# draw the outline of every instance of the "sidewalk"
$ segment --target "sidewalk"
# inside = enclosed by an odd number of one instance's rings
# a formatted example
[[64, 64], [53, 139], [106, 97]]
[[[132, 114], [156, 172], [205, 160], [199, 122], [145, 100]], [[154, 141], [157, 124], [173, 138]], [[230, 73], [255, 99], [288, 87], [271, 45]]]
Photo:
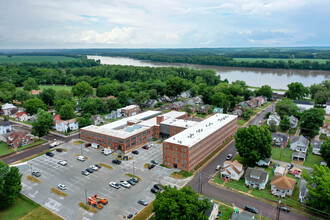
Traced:
[[[303, 165], [294, 164], [295, 167], [303, 169], [312, 170], [313, 170], [313, 168], [302, 166]], [[291, 163], [289, 163], [277, 160], [271, 159], [272, 161], [280, 164], [284, 164], [287, 165]]]

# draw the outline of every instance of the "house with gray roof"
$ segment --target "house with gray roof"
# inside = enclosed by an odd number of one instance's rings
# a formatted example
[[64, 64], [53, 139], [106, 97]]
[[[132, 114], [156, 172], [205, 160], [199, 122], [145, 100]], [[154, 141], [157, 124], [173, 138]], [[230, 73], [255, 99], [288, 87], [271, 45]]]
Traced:
[[184, 109], [184, 102], [180, 101], [179, 102], [175, 102], [171, 105], [171, 109], [177, 111], [179, 111]]
[[289, 117], [290, 123], [290, 128], [293, 129], [297, 127], [298, 123], [298, 119], [296, 117], [292, 116]]
[[200, 113], [208, 114], [211, 107], [211, 105], [203, 105], [199, 106], [199, 107], [197, 111]]
[[285, 134], [277, 133], [272, 133], [273, 142], [273, 146], [276, 147], [281, 147], [279, 148], [286, 147], [288, 144], [289, 136]]
[[308, 193], [308, 189], [306, 185], [307, 183], [308, 182], [304, 179], [301, 179], [299, 191], [299, 198], [300, 202], [305, 204]]
[[271, 159], [269, 158], [265, 158], [264, 160], [260, 160], [257, 162], [255, 163], [259, 166], [269, 166], [271, 161]]
[[292, 160], [305, 161], [306, 159], [306, 153], [304, 153], [300, 151], [295, 151], [297, 152], [293, 152], [292, 156]]
[[101, 115], [93, 115], [92, 117], [91, 115], [91, 120], [94, 125], [104, 124], [103, 123], [105, 122]]
[[269, 174], [267, 171], [259, 170], [261, 169], [252, 168], [248, 167], [245, 173], [245, 185], [255, 188], [257, 187], [260, 189], [265, 189], [267, 182], [268, 182]]
[[281, 120], [280, 117], [281, 116], [275, 115], [270, 115], [268, 119], [267, 120], [267, 125], [274, 124], [277, 126], [279, 125]]
[[230, 219], [233, 220], [256, 220], [255, 215], [255, 214], [244, 210], [243, 211], [239, 213], [239, 212], [234, 211], [231, 216]]
[[203, 104], [202, 98], [201, 94], [200, 96], [198, 96], [184, 100], [184, 104], [187, 105], [189, 105], [194, 106]]
[[305, 153], [307, 152], [309, 144], [309, 140], [303, 136], [301, 135], [297, 137], [295, 137], [293, 138], [291, 143], [290, 145], [290, 149], [295, 151], [299, 151]]
[[154, 108], [155, 106], [158, 102], [158, 101], [154, 99], [150, 99], [145, 102], [145, 106], [148, 108]]
[[320, 150], [320, 148], [323, 143], [322, 141], [313, 140], [312, 143], [312, 153], [316, 155], [321, 155]]
[[190, 90], [186, 90], [188, 91], [184, 91], [179, 95], [183, 98], [190, 98], [191, 97], [191, 93]]

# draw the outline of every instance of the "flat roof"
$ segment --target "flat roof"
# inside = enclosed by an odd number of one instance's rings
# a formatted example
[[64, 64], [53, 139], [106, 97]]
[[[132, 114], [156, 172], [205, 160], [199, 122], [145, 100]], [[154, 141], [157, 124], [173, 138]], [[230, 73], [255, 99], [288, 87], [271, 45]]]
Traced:
[[136, 105], [128, 105], [130, 106], [126, 106], [120, 109], [124, 110], [129, 110], [140, 106]]
[[236, 115], [220, 114], [218, 113], [214, 115], [179, 133], [165, 140], [164, 142], [186, 146], [190, 148], [196, 144], [209, 136], [222, 127], [226, 125], [230, 122], [236, 119], [237, 117]]
[[194, 121], [179, 119], [175, 119], [172, 118], [165, 120], [159, 124], [169, 125], [179, 127], [188, 128], [193, 126], [197, 124], [199, 122]]
[[[164, 117], [164, 121], [168, 120], [172, 120], [178, 117], [180, 117], [186, 114], [186, 112], [171, 111], [169, 112], [161, 115], [159, 115]], [[157, 117], [155, 117], [150, 119], [140, 122], [142, 123], [138, 123], [144, 126], [147, 126], [151, 127], [157, 125]], [[178, 120], [177, 118], [176, 120]], [[161, 123], [163, 123], [162, 121]]]

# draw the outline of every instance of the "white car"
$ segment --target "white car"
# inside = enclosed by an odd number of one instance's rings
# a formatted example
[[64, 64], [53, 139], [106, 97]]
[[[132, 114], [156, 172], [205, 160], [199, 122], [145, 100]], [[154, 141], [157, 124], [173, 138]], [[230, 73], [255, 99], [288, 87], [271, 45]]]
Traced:
[[76, 159], [83, 162], [84, 160], [85, 162], [85, 157], [83, 156], [79, 156], [75, 158], [78, 158]]
[[63, 184], [59, 184], [58, 187], [59, 189], [64, 190], [66, 189], [66, 186]]
[[121, 185], [126, 188], [130, 188], [131, 186], [127, 181], [123, 181], [122, 183], [121, 181]]
[[221, 169], [221, 165], [217, 165], [216, 168], [217, 172], [218, 171]]
[[63, 160], [59, 160], [58, 163], [59, 164], [63, 166], [67, 165], [67, 162]]
[[115, 182], [110, 182], [109, 185], [114, 188], [119, 189], [120, 188], [120, 184], [119, 184]]
[[95, 171], [97, 171], [99, 168], [94, 165], [92, 165], [89, 167]]

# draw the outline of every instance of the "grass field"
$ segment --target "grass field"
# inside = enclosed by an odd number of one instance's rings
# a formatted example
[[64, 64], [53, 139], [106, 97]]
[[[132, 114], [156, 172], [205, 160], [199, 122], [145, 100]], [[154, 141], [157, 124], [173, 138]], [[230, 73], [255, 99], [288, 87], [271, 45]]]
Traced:
[[330, 60], [322, 59], [286, 59], [270, 58], [234, 58], [234, 60], [239, 61], [248, 61], [250, 62], [259, 61], [263, 60], [273, 62], [271, 61], [279, 60], [283, 60], [284, 62], [288, 62], [286, 61], [290, 60], [294, 62], [300, 62], [304, 60], [307, 60], [311, 62], [316, 61], [318, 61], [320, 63], [327, 63], [325, 62]]
[[226, 186], [239, 190], [244, 192], [248, 192], [249, 190], [245, 185], [245, 179], [243, 178], [238, 181], [227, 182], [226, 185]]
[[62, 90], [71, 91], [72, 87], [73, 86], [39, 86], [41, 90], [47, 89], [50, 88], [54, 89], [55, 91]]
[[273, 147], [272, 150], [272, 154], [271, 158], [276, 159], [274, 160], [279, 160], [284, 162], [291, 163], [291, 159], [293, 152], [293, 151], [287, 148], [281, 149], [283, 148], [277, 148]]
[[303, 166], [310, 167], [312, 168], [314, 164], [320, 165], [320, 164], [323, 160], [324, 159], [320, 156], [309, 153], [307, 156], [307, 157], [304, 163], [303, 162]]
[[48, 62], [55, 63], [59, 62], [76, 60], [77, 62], [79, 59], [79, 58], [60, 56], [10, 56], [12, 57], [4, 56], [0, 56], [0, 64], [12, 64], [17, 63], [15, 64], [27, 63], [31, 63]]
[[223, 215], [218, 218], [221, 220], [229, 220], [234, 210], [235, 209], [222, 205], [220, 205], [219, 208], [220, 211], [221, 209], [222, 214]]
[[1, 156], [14, 152], [14, 150], [9, 148], [8, 147], [6, 143], [2, 142], [0, 142], [0, 156]]

